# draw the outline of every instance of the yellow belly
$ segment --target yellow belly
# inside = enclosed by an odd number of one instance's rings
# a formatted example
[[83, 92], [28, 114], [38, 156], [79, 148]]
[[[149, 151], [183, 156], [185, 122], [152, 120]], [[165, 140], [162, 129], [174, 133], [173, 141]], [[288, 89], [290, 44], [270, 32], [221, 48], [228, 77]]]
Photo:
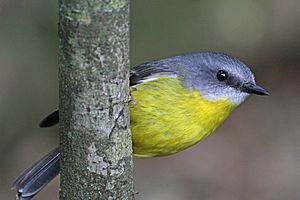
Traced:
[[200, 141], [205, 138], [215, 130], [227, 117], [236, 106], [227, 100], [220, 100], [213, 102], [204, 99], [198, 91], [193, 91], [184, 87], [181, 81], [175, 78], [165, 77], [159, 79], [141, 84], [131, 90], [133, 100], [130, 105], [131, 109], [131, 126], [134, 155], [138, 157], [146, 157], [163, 156], [173, 154], [183, 150]]

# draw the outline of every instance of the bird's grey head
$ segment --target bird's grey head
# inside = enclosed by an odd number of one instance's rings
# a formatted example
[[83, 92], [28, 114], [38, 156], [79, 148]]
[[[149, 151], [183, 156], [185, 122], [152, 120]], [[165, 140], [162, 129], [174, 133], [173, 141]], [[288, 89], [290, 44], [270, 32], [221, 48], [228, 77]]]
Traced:
[[212, 101], [229, 99], [233, 103], [238, 104], [242, 103], [250, 94], [268, 95], [267, 91], [255, 83], [254, 75], [246, 65], [235, 57], [229, 56], [222, 53], [205, 52], [203, 53], [194, 53], [173, 57], [171, 62], [174, 62], [181, 66], [177, 68], [179, 76], [183, 78], [184, 82], [187, 87], [199, 90], [204, 97]]

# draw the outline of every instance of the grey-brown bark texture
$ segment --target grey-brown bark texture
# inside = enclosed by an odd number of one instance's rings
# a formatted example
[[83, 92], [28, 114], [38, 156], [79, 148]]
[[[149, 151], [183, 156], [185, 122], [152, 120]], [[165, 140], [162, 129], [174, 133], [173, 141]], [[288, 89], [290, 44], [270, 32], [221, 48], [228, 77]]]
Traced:
[[59, 35], [60, 39], [59, 48], [60, 108], [61, 169], [61, 184], [60, 199], [66, 200], [77, 199], [83, 200], [94, 199], [112, 200], [117, 199], [132, 199], [133, 189], [132, 170], [133, 166], [132, 157], [132, 150], [128, 101], [129, 99], [129, 0], [59, 0]]

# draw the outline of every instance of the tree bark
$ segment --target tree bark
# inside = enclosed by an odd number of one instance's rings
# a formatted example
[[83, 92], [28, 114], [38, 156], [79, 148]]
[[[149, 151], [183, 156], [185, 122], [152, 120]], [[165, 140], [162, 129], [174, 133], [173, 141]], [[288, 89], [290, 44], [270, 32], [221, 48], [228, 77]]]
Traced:
[[65, 200], [77, 199], [83, 200], [94, 199], [109, 200], [132, 199], [133, 189], [133, 180], [132, 175], [133, 167], [129, 112], [129, 0], [59, 0], [59, 68], [60, 90], [60, 140], [61, 162], [61, 182], [60, 199]]

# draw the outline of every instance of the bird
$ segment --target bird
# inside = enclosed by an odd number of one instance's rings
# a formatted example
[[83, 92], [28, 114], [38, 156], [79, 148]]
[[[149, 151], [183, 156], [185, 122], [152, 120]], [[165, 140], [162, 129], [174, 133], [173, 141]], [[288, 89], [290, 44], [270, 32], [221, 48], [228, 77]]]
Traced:
[[[212, 133], [220, 126], [233, 110], [246, 100], [251, 94], [264, 95], [269, 95], [268, 91], [262, 87], [256, 84], [254, 75], [246, 64], [237, 58], [220, 52], [194, 52], [152, 61], [141, 64], [130, 69], [130, 85], [132, 100], [130, 103], [130, 121], [132, 136], [132, 143], [133, 153], [135, 157], [146, 158], [171, 155], [182, 151], [204, 139]], [[50, 182], [53, 178], [59, 174], [60, 168], [59, 164], [60, 156], [59, 147], [49, 153], [26, 170], [14, 181], [12, 188], [17, 191], [17, 197], [21, 200], [30, 200]], [[59, 123], [59, 110], [56, 110], [41, 121], [40, 127], [49, 127]]]

